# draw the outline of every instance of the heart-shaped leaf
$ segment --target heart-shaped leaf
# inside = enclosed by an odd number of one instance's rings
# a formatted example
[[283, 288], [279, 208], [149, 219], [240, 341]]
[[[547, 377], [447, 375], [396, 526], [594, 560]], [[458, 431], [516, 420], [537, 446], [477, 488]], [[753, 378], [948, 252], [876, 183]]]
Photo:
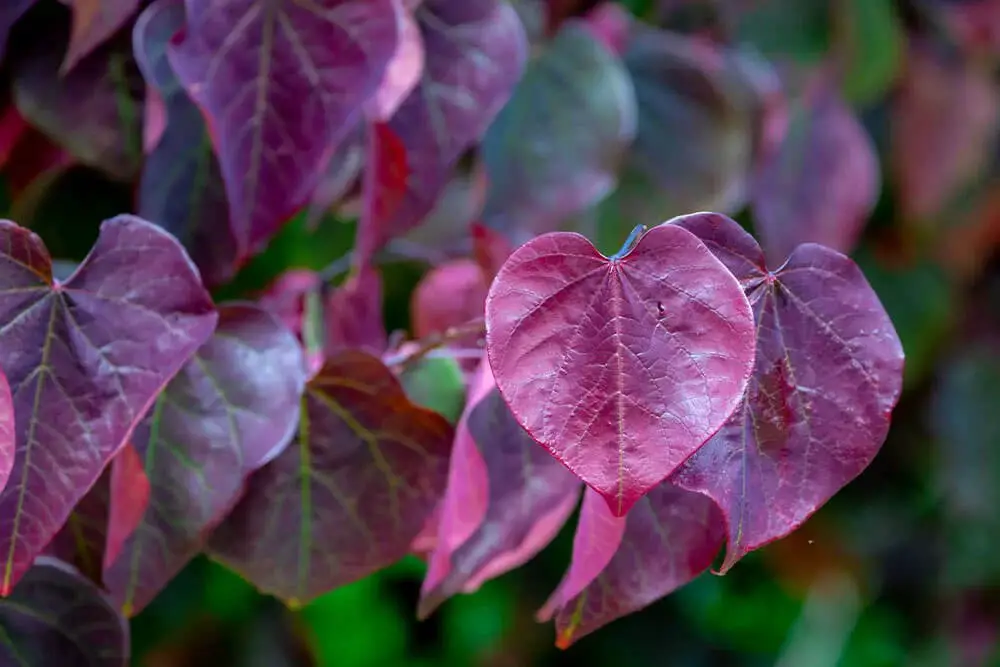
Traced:
[[13, 666], [44, 665], [103, 667], [126, 667], [129, 663], [129, 626], [96, 586], [66, 564], [44, 556], [37, 561], [7, 598], [0, 601], [0, 663]]
[[262, 590], [281, 598], [296, 607], [331, 589], [367, 575], [403, 557], [433, 511], [444, 488], [453, 430], [441, 415], [411, 404], [394, 376], [378, 359], [358, 351], [345, 351], [332, 358], [307, 384], [297, 437], [284, 452], [250, 478], [246, 495], [210, 538], [211, 554], [243, 575]]
[[297, 208], [306, 202], [318, 185], [332, 151], [360, 119], [361, 109], [377, 88], [398, 42], [398, 28], [392, 0], [315, 0], [309, 3], [286, 0], [186, 0], [188, 25], [167, 51], [173, 67], [185, 89], [206, 113], [212, 127], [230, 205], [232, 225], [243, 255], [259, 251]]
[[879, 449], [888, 431], [890, 414], [900, 395], [904, 354], [893, 325], [860, 270], [850, 259], [821, 245], [801, 244], [777, 271], [767, 270], [761, 249], [737, 223], [719, 214], [695, 214], [670, 221], [666, 226], [682, 226], [698, 235], [740, 278], [751, 301], [757, 326], [757, 346], [754, 372], [745, 399], [722, 429], [684, 464], [671, 481], [683, 488], [702, 493], [716, 501], [725, 516], [729, 542], [723, 573], [747, 553], [792, 532], [835, 493], [865, 469]]
[[120, 216], [104, 223], [94, 249], [65, 284], [53, 282], [51, 260], [39, 237], [9, 221], [0, 221], [0, 365], [6, 370], [13, 396], [16, 420], [17, 451], [12, 477], [0, 495], [0, 555], [3, 572], [0, 594], [7, 594], [36, 556], [64, 524], [74, 505], [86, 494], [113, 455], [118, 452], [159, 391], [213, 331], [218, 317], [195, 269], [179, 244], [158, 227], [133, 216]]
[[72, 5], [73, 11], [73, 20], [69, 44], [61, 68], [63, 74], [67, 73], [80, 61], [97, 47], [106, 41], [134, 15], [140, 6], [140, 0], [61, 0], [66, 4]]
[[104, 583], [126, 616], [137, 614], [204, 545], [209, 531], [238, 500], [247, 474], [276, 457], [288, 443], [299, 418], [299, 405], [306, 378], [301, 348], [292, 334], [275, 317], [253, 305], [222, 306], [217, 333], [206, 343], [167, 386], [134, 434], [133, 441], [152, 488], [149, 506], [117, 558], [105, 567]]
[[621, 517], [642, 495], [662, 481], [721, 427], [740, 401], [753, 366], [754, 328], [749, 305], [734, 277], [695, 236], [677, 226], [659, 226], [642, 236], [634, 246], [610, 258], [601, 255], [586, 238], [574, 233], [557, 232], [535, 238], [514, 251], [494, 280], [486, 304], [487, 348], [499, 389], [520, 424], [542, 445], [606, 499], [614, 514]]

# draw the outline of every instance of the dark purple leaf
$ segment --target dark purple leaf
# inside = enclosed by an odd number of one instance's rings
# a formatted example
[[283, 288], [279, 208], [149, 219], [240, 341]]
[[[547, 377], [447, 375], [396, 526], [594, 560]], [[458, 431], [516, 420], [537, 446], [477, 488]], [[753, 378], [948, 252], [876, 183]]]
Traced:
[[108, 532], [111, 466], [109, 465], [86, 495], [74, 507], [66, 522], [46, 548], [44, 553], [72, 565], [89, 580], [102, 586], [103, 577], [102, 571]]
[[314, 0], [306, 3], [289, 0], [186, 0], [188, 25], [167, 52], [182, 85], [209, 117], [230, 204], [231, 221], [242, 255], [257, 253], [299, 207], [307, 202], [320, 182], [332, 152], [361, 118], [362, 107], [375, 92], [397, 44], [397, 24], [392, 0]]
[[228, 222], [229, 208], [219, 166], [201, 112], [189, 98], [174, 74], [166, 53], [169, 41], [185, 24], [183, 0], [157, 0], [140, 15], [133, 30], [133, 47], [138, 64], [149, 86], [157, 92], [166, 117], [163, 131], [145, 162], [139, 187], [138, 206], [140, 215], [162, 226], [176, 236], [187, 248], [208, 286], [224, 283], [232, 277], [237, 267], [237, 240]]
[[382, 282], [378, 272], [368, 267], [363, 267], [351, 276], [345, 284], [331, 291], [326, 298], [324, 306], [324, 349], [327, 356], [333, 356], [344, 349], [353, 348], [364, 350], [376, 356], [382, 355], [388, 347], [388, 338], [383, 321]]
[[879, 450], [888, 430], [890, 414], [902, 390], [903, 351], [894, 327], [860, 270], [850, 259], [821, 245], [801, 244], [777, 271], [767, 270], [762, 251], [737, 223], [719, 214], [695, 214], [671, 220], [666, 226], [682, 226], [702, 238], [713, 252], [736, 271], [750, 298], [757, 326], [756, 366], [744, 400], [721, 430], [683, 465], [671, 480], [680, 487], [705, 494], [717, 503], [725, 516], [729, 543], [723, 573], [748, 552], [791, 533], [841, 488], [864, 470]]
[[359, 123], [335, 149], [324, 174], [312, 196], [309, 207], [306, 224], [308, 228], [315, 229], [327, 211], [347, 195], [355, 187], [365, 161], [366, 139], [366, 123]]
[[6, 0], [0, 8], [0, 60], [1, 62], [5, 53], [7, 40], [10, 30], [17, 21], [35, 2], [35, 0]]
[[636, 132], [636, 99], [629, 75], [616, 55], [598, 41], [582, 22], [567, 23], [545, 51], [532, 61], [512, 97], [486, 133], [482, 147], [489, 185], [484, 217], [487, 223], [498, 229], [520, 229], [536, 233], [556, 230], [565, 219], [602, 199], [615, 186], [617, 169]]
[[357, 351], [345, 351], [332, 358], [307, 385], [297, 437], [284, 452], [250, 478], [246, 495], [213, 534], [210, 544], [212, 555], [242, 574], [263, 591], [273, 594], [296, 607], [331, 589], [366, 576], [404, 556], [436, 506], [444, 486], [453, 431], [441, 415], [411, 404], [393, 374], [376, 358]]
[[563, 648], [608, 623], [645, 607], [687, 583], [710, 566], [724, 539], [721, 519], [717, 506], [705, 496], [680, 490], [667, 482], [653, 489], [623, 518], [614, 517], [599, 497], [590, 490], [586, 493], [576, 534], [570, 570], [539, 614], [540, 621], [555, 617], [558, 647]]
[[520, 424], [542, 445], [606, 499], [614, 514], [621, 517], [644, 494], [658, 484], [718, 430], [739, 403], [753, 366], [754, 327], [749, 305], [736, 280], [696, 237], [677, 226], [658, 226], [641, 237], [635, 245], [610, 258], [602, 256], [587, 239], [577, 234], [558, 232], [538, 237], [515, 250], [495, 279], [486, 302], [487, 352], [500, 390]]
[[878, 158], [872, 141], [851, 110], [841, 98], [832, 79], [824, 71], [810, 80], [803, 91], [791, 104], [787, 133], [779, 148], [762, 162], [753, 184], [752, 201], [755, 225], [770, 262], [778, 266], [800, 243], [819, 243], [841, 252], [850, 252], [856, 244], [862, 230], [877, 201], [881, 183]]
[[63, 74], [69, 71], [82, 59], [107, 40], [133, 16], [138, 10], [141, 0], [62, 0], [63, 3], [71, 5], [73, 9], [73, 21], [69, 44], [61, 68]]
[[66, 564], [44, 556], [36, 562], [6, 599], [0, 600], [0, 663], [14, 667], [56, 666], [63, 667], [126, 667], [129, 663], [129, 626], [96, 586]]
[[3, 573], [0, 594], [7, 594], [34, 559], [66, 521], [74, 505], [87, 493], [111, 458], [124, 446], [134, 427], [164, 385], [211, 334], [218, 316], [188, 257], [176, 241], [154, 225], [133, 216], [119, 216], [102, 224], [100, 235], [90, 254], [65, 283], [53, 283], [49, 256], [39, 237], [9, 221], [0, 221], [0, 365], [6, 370], [15, 405], [17, 450], [13, 474], [0, 495], [0, 550]]
[[386, 229], [387, 221], [391, 220], [406, 197], [408, 181], [411, 175], [406, 148], [401, 139], [387, 123], [377, 122], [367, 127], [367, 157], [363, 185], [364, 199], [354, 251], [354, 265], [359, 268], [368, 266], [383, 241], [381, 230]]

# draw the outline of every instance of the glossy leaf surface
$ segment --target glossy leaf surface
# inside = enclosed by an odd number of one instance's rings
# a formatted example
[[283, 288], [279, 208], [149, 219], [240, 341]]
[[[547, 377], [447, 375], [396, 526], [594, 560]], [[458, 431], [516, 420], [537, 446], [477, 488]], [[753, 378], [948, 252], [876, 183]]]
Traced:
[[158, 228], [133, 216], [120, 216], [104, 223], [98, 240], [87, 259], [64, 284], [53, 283], [51, 260], [39, 237], [9, 221], [0, 221], [0, 286], [0, 363], [7, 373], [15, 406], [17, 450], [13, 474], [0, 496], [0, 554], [3, 577], [0, 592], [7, 593], [66, 520], [74, 505], [86, 494], [112, 456], [117, 453], [158, 392], [214, 330], [217, 316], [191, 262], [176, 241]]
[[676, 226], [658, 226], [641, 237], [631, 250], [611, 258], [604, 257], [581, 235], [557, 232], [537, 237], [514, 252], [494, 280], [486, 303], [487, 349], [499, 388], [521, 426], [605, 499], [615, 515], [622, 516], [645, 493], [658, 484], [717, 431], [738, 404], [753, 367], [754, 328], [750, 308], [736, 280], [696, 237]]
[[63, 73], [68, 72], [81, 60], [108, 39], [138, 11], [141, 0], [61, 0], [73, 7], [73, 21], [69, 44], [61, 69]]
[[354, 581], [403, 557], [433, 511], [445, 484], [453, 430], [441, 415], [411, 404], [394, 376], [379, 360], [362, 352], [346, 351], [332, 358], [307, 385], [298, 432], [289, 448], [250, 478], [246, 494], [212, 536], [210, 545], [213, 556], [244, 575], [259, 588], [297, 606], [333, 588]]
[[793, 531], [834, 494], [864, 470], [880, 448], [888, 430], [890, 413], [900, 395], [904, 354], [893, 325], [860, 270], [846, 256], [816, 244], [799, 245], [778, 271], [768, 270], [757, 243], [731, 219], [715, 214], [694, 214], [671, 221], [668, 226], [682, 226], [698, 235], [740, 278], [751, 301], [757, 326], [756, 363], [745, 400], [721, 430], [688, 460], [672, 480], [680, 487], [707, 495], [718, 504], [726, 518], [728, 546], [723, 573], [744, 555]]

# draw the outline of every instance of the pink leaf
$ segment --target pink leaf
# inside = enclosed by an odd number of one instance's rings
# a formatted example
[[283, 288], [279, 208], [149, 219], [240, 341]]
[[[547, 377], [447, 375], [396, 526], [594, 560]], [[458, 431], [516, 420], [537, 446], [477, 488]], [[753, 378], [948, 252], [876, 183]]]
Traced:
[[473, 319], [482, 317], [489, 283], [479, 264], [471, 259], [456, 259], [443, 264], [433, 269], [421, 279], [411, 297], [412, 326], [416, 337], [422, 338], [465, 323]]
[[375, 123], [368, 129], [368, 163], [365, 168], [364, 185], [364, 207], [359, 225], [354, 253], [354, 265], [360, 267], [367, 266], [382, 243], [379, 230], [384, 229], [387, 222], [395, 213], [406, 196], [407, 182], [410, 175], [406, 147], [391, 127], [384, 123]]
[[373, 269], [366, 267], [352, 275], [344, 285], [330, 292], [326, 299], [324, 310], [325, 354], [331, 356], [344, 349], [353, 348], [365, 350], [375, 355], [383, 355], [388, 345], [387, 334], [383, 322], [381, 277]]
[[380, 85], [371, 102], [371, 114], [378, 121], [387, 121], [392, 117], [404, 100], [420, 82], [424, 65], [424, 50], [419, 26], [411, 11], [404, 6], [403, 0], [393, 0], [399, 27], [399, 41], [394, 54], [387, 67]]
[[103, 557], [103, 566], [106, 570], [118, 557], [126, 541], [141, 522], [149, 504], [151, 486], [141, 458], [132, 443], [128, 443], [111, 462], [110, 489], [110, 496], [106, 545]]

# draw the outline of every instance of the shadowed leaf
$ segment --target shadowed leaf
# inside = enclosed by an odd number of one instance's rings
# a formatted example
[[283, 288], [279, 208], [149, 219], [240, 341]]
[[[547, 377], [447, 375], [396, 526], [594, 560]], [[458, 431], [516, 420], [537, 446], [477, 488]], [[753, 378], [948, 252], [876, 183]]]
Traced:
[[0, 9], [0, 62], [2, 62], [6, 49], [6, 43], [10, 30], [17, 21], [35, 2], [35, 0], [5, 0]]
[[94, 485], [75, 506], [63, 526], [45, 549], [45, 553], [73, 566], [85, 577], [96, 584], [101, 585], [103, 580], [102, 570], [108, 533], [111, 466], [109, 464]]
[[133, 443], [128, 442], [110, 464], [109, 497], [107, 537], [103, 558], [102, 569], [106, 570], [120, 555], [127, 539], [132, 535], [139, 525], [150, 503], [151, 491], [150, 479], [145, 472], [142, 458]]
[[73, 8], [73, 20], [69, 44], [61, 68], [63, 74], [69, 71], [81, 60], [109, 38], [137, 12], [141, 0], [61, 0]]
[[363, 267], [351, 276], [346, 283], [331, 291], [326, 297], [324, 307], [324, 351], [328, 357], [348, 348], [362, 349], [376, 356], [384, 354], [388, 345], [388, 338], [383, 321], [382, 284], [380, 275], [371, 268]]

